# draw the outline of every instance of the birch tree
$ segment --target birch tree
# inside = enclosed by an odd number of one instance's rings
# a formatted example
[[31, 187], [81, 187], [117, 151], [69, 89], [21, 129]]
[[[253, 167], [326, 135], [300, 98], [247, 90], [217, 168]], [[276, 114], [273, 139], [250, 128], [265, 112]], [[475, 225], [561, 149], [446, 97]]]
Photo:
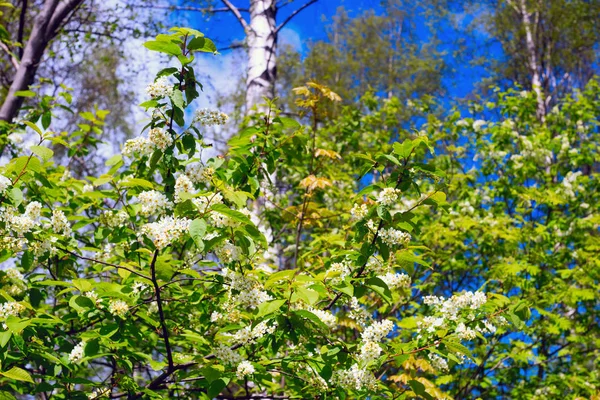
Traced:
[[[45, 51], [52, 39], [54, 39], [60, 30], [85, 0], [45, 0], [40, 11], [35, 18], [31, 32], [27, 40], [23, 36], [23, 23], [19, 24], [18, 46], [22, 46], [23, 50], [20, 59], [11, 53], [12, 62], [15, 69], [14, 77], [0, 110], [0, 120], [11, 122], [16, 116], [23, 102], [24, 98], [19, 92], [27, 91], [29, 87], [34, 81], [36, 73]], [[28, 3], [24, 1], [21, 6], [21, 14], [25, 15]]]

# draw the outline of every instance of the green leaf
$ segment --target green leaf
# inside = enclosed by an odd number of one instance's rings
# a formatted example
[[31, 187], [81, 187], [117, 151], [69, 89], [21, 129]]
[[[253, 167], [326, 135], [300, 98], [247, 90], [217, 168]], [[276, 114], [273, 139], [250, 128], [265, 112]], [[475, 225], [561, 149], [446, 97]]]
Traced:
[[330, 329], [329, 328], [318, 316], [311, 312], [307, 310], [301, 310], [295, 310], [294, 313], [295, 314], [301, 317], [305, 318], [309, 320], [319, 327], [322, 330], [327, 331]]
[[387, 302], [391, 304], [392, 300], [392, 296], [391, 292], [389, 288], [385, 282], [379, 278], [374, 277], [367, 280], [367, 286], [373, 290], [377, 293]]
[[184, 102], [182, 92], [178, 89], [174, 89], [172, 94], [170, 97], [172, 101], [174, 106], [182, 110], [184, 109]]
[[46, 161], [53, 157], [54, 152], [50, 149], [46, 147], [34, 145], [32, 145], [31, 147], [30, 145], [30, 150], [35, 154], [39, 156], [43, 161]]
[[410, 380], [408, 383], [411, 388], [416, 395], [426, 399], [429, 400], [433, 400], [433, 398], [430, 394], [425, 391], [425, 386], [420, 382], [416, 380]]
[[215, 211], [230, 218], [235, 221], [245, 224], [253, 225], [250, 219], [244, 214], [238, 211], [230, 209], [230, 208], [223, 204], [215, 204], [211, 206], [211, 210]]
[[137, 186], [149, 189], [154, 189], [154, 187], [152, 183], [144, 179], [138, 178], [128, 178], [130, 179], [125, 179], [119, 184], [123, 187], [135, 187]]
[[319, 293], [311, 289], [302, 286], [298, 286], [296, 289], [296, 294], [297, 292], [298, 297], [305, 301], [308, 304], [312, 305], [316, 303], [318, 301], [319, 297]]
[[258, 306], [258, 311], [256, 315], [257, 318], [267, 315], [269, 315], [273, 313], [278, 310], [282, 305], [286, 303], [286, 299], [277, 299], [279, 300], [275, 300], [268, 302], [263, 303]]
[[23, 121], [23, 123], [35, 131], [41, 138], [43, 135], [43, 133], [39, 127], [33, 123], [29, 121]]
[[122, 161], [123, 158], [121, 154], [116, 154], [107, 160], [105, 163], [106, 166], [112, 166], [117, 164]]
[[207, 226], [206, 222], [202, 219], [195, 219], [190, 223], [189, 230], [190, 237], [196, 242], [196, 244], [202, 243], [202, 239], [206, 232]]
[[187, 49], [191, 50], [203, 52], [216, 53], [217, 49], [213, 41], [207, 38], [203, 37], [196, 37], [188, 43]]
[[18, 91], [14, 93], [14, 96], [19, 97], [34, 97], [36, 96], [35, 92], [29, 90], [25, 90], [23, 91]]
[[284, 270], [276, 272], [270, 275], [268, 279], [264, 284], [265, 288], [269, 288], [273, 286], [276, 282], [283, 280], [288, 280], [295, 275], [297, 269], [294, 269], [290, 270]]
[[162, 41], [148, 41], [144, 43], [144, 47], [150, 50], [159, 52], [175, 56], [181, 55], [182, 51], [181, 47], [177, 44], [172, 42]]
[[16, 367], [13, 367], [9, 370], [4, 372], [0, 372], [0, 375], [2, 375], [10, 379], [27, 382], [34, 383], [34, 382], [29, 373], [26, 371], [20, 368]]

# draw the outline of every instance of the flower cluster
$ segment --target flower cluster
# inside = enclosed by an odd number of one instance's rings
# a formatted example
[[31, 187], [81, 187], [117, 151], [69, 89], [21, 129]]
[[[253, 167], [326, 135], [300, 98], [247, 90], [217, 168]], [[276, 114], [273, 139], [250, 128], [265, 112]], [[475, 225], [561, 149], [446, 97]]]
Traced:
[[4, 194], [9, 187], [12, 186], [12, 181], [8, 178], [3, 175], [0, 174], [0, 194]]
[[160, 98], [167, 97], [171, 96], [174, 90], [174, 86], [170, 84], [166, 76], [161, 76], [152, 83], [146, 87], [146, 92], [150, 97], [155, 98]]
[[382, 241], [389, 246], [394, 246], [405, 245], [410, 242], [411, 238], [411, 234], [392, 228], [388, 228], [386, 229], [380, 229], [379, 235]]
[[192, 202], [198, 209], [201, 213], [205, 213], [209, 211], [210, 206], [216, 204], [221, 204], [223, 199], [220, 193], [210, 193], [193, 199]]
[[311, 307], [307, 309], [307, 310], [316, 315], [324, 324], [330, 328], [334, 328], [337, 324], [337, 321], [335, 315], [328, 311], [317, 309]]
[[140, 230], [140, 235], [145, 235], [152, 241], [157, 249], [161, 250], [173, 242], [181, 238], [188, 231], [191, 220], [184, 218], [180, 218], [169, 216], [164, 216], [159, 221], [143, 225]]
[[195, 183], [202, 183], [209, 184], [215, 172], [214, 168], [203, 165], [199, 163], [191, 163], [186, 166], [186, 175]]
[[350, 275], [352, 271], [351, 266], [351, 262], [348, 260], [342, 260], [344, 261], [332, 263], [328, 271], [325, 273], [325, 278], [333, 277], [331, 279], [331, 284], [335, 285], [341, 283], [344, 279]]
[[122, 317], [128, 312], [129, 307], [127, 303], [121, 300], [111, 300], [109, 303], [109, 307], [108, 309], [111, 314], [115, 316]]
[[122, 152], [123, 155], [127, 157], [132, 157], [136, 155], [142, 156], [149, 155], [154, 151], [155, 145], [148, 139], [141, 136], [136, 138], [128, 140], [125, 143]]
[[125, 211], [121, 210], [117, 211], [111, 210], [106, 210], [100, 215], [99, 219], [100, 223], [110, 228], [114, 228], [121, 227], [129, 217]]
[[238, 260], [241, 254], [241, 249], [233, 244], [229, 241], [224, 241], [220, 246], [216, 247], [214, 251], [216, 255], [222, 263], [226, 264]]
[[348, 390], [361, 390], [365, 388], [368, 390], [375, 390], [378, 382], [375, 376], [369, 371], [367, 369], [361, 368], [357, 364], [353, 364], [350, 369], [336, 371], [333, 378], [336, 384]]
[[364, 218], [368, 213], [368, 208], [366, 204], [363, 204], [359, 205], [355, 203], [352, 208], [350, 212], [354, 220], [360, 220]]
[[429, 356], [432, 367], [439, 371], [444, 371], [442, 372], [448, 371], [449, 367], [448, 366], [447, 360], [437, 354], [433, 353], [429, 355]]
[[233, 335], [233, 339], [235, 343], [240, 344], [247, 344], [254, 343], [258, 339], [263, 337], [268, 334], [273, 334], [278, 326], [276, 320], [272, 325], [268, 325], [268, 321], [264, 321], [257, 324], [253, 329], [249, 326], [239, 330]]
[[213, 350], [213, 354], [215, 355], [216, 359], [223, 363], [231, 365], [237, 364], [242, 361], [242, 357], [236, 352], [229, 347], [221, 344]]
[[[26, 309], [21, 303], [15, 302], [7, 302], [0, 304], [0, 320], [5, 321], [8, 317], [13, 316], [17, 316]], [[6, 325], [3, 325], [4, 329], [7, 329]]]
[[11, 283], [7, 290], [6, 288], [8, 294], [14, 296], [22, 294], [27, 289], [27, 285], [25, 281], [25, 278], [22, 273], [15, 268], [10, 268], [5, 271]]
[[81, 342], [74, 347], [69, 355], [69, 361], [72, 363], [76, 363], [80, 361], [84, 356], [84, 351], [85, 343]]
[[383, 189], [379, 194], [377, 200], [378, 204], [389, 207], [394, 205], [397, 201], [401, 191], [398, 189], [388, 187]]
[[6, 222], [6, 229], [11, 230], [19, 235], [22, 235], [32, 230], [37, 225], [37, 221], [41, 214], [41, 205], [37, 200], [27, 205], [24, 215], [19, 214], [16, 209], [12, 207], [8, 207], [0, 213], [0, 220]]
[[146, 216], [155, 215], [160, 215], [168, 209], [172, 208], [173, 205], [164, 194], [155, 190], [145, 191], [138, 195], [138, 200], [142, 206], [141, 213]]
[[54, 232], [58, 234], [62, 234], [65, 236], [69, 236], [71, 233], [71, 228], [65, 215], [63, 211], [59, 210], [53, 210], [51, 221], [52, 227]]
[[194, 191], [194, 185], [188, 176], [183, 174], [178, 176], [176, 180], [175, 186], [174, 203], [178, 203], [184, 200], [181, 197], [182, 194], [192, 194]]
[[[239, 304], [244, 307], [254, 309], [263, 303], [272, 300], [272, 297], [265, 291], [263, 289], [259, 282], [247, 276], [227, 268], [223, 268], [223, 276], [229, 284], [228, 295], [228, 299], [226, 306], [230, 307], [234, 304]], [[238, 252], [237, 247], [235, 252]]]
[[[474, 321], [477, 315], [477, 310], [481, 308], [487, 301], [486, 295], [481, 292], [473, 292], [469, 291], [459, 295], [455, 295], [448, 299], [442, 297], [432, 296], [425, 296], [424, 303], [433, 307], [433, 309], [437, 316], [427, 316], [418, 322], [419, 333], [433, 333], [439, 329], [448, 329], [453, 328], [458, 337], [465, 340], [470, 340], [476, 337], [476, 331], [471, 328], [467, 327], [461, 318], [465, 318], [467, 323]], [[487, 331], [491, 332], [496, 330], [490, 322], [479, 330], [484, 333]]]
[[205, 126], [224, 125], [227, 121], [229, 117], [224, 113], [216, 110], [202, 109], [197, 110], [193, 121]]
[[394, 324], [388, 320], [384, 320], [379, 322], [375, 322], [364, 330], [361, 335], [362, 342], [359, 353], [356, 357], [359, 362], [354, 364], [347, 370], [335, 371], [334, 379], [338, 385], [346, 389], [359, 390], [365, 389], [374, 390], [377, 385], [377, 379], [368, 368], [370, 363], [378, 358], [382, 354], [382, 349], [378, 342], [379, 342], [389, 334], [393, 328]]
[[148, 134], [148, 138], [151, 143], [157, 148], [164, 151], [173, 144], [173, 139], [171, 135], [163, 129], [159, 128], [151, 128]]
[[407, 274], [401, 273], [393, 273], [389, 272], [384, 275], [378, 276], [381, 280], [385, 282], [388, 287], [392, 290], [398, 288], [409, 288], [411, 284], [411, 278]]
[[243, 379], [247, 376], [252, 374], [256, 371], [255, 370], [254, 366], [248, 361], [243, 361], [239, 363], [239, 364], [236, 371], [236, 376], [237, 374], [238, 379]]

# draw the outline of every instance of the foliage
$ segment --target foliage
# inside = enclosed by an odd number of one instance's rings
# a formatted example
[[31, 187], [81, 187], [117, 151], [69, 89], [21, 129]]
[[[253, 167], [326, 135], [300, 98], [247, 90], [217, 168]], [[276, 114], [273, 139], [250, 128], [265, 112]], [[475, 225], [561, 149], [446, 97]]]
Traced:
[[[357, 103], [361, 96], [368, 91], [372, 91], [382, 96], [409, 99], [427, 94], [431, 95], [442, 93], [441, 79], [444, 68], [444, 62], [436, 46], [435, 30], [426, 28], [423, 17], [430, 11], [428, 5], [396, 0], [386, 2], [380, 16], [371, 9], [357, 16], [352, 16], [341, 6], [327, 27], [327, 39], [310, 43], [308, 54], [304, 57], [289, 48], [281, 52], [279, 62], [281, 66], [279, 76], [280, 95], [286, 102], [286, 109], [295, 110], [292, 99], [285, 98], [288, 88], [297, 86], [308, 80], [315, 80], [328, 86], [340, 95], [346, 104]], [[400, 110], [399, 115], [407, 119], [409, 115], [403, 115], [407, 110]]]
[[426, 288], [442, 295], [464, 288], [485, 286], [486, 290], [503, 293], [513, 299], [520, 299], [532, 307], [532, 316], [527, 324], [518, 324], [518, 332], [504, 332], [489, 340], [479, 340], [473, 350], [474, 364], [445, 380], [444, 385], [455, 398], [510, 398], [514, 399], [581, 398], [597, 398], [599, 385], [598, 322], [599, 233], [598, 228], [599, 175], [598, 118], [600, 107], [600, 85], [593, 79], [584, 90], [562, 98], [541, 123], [537, 118], [535, 93], [515, 90], [497, 91], [495, 102], [471, 104], [469, 116], [463, 118], [457, 109], [442, 121], [432, 116], [424, 129], [444, 152], [436, 160], [436, 165], [449, 173], [448, 199], [450, 212], [446, 214], [421, 213], [418, 218], [424, 229], [421, 236], [424, 245], [431, 249], [431, 263], [435, 272], [429, 277]]
[[[230, 140], [228, 154], [204, 160], [204, 127], [227, 122], [227, 116], [216, 110], [197, 110], [193, 117], [187, 109], [200, 92], [193, 65], [196, 54], [216, 52], [213, 42], [194, 29], [176, 28], [145, 44], [148, 49], [172, 56], [180, 64], [162, 70], [146, 90], [150, 98], [141, 105], [152, 115], [144, 135], [124, 143], [121, 152], [107, 161], [105, 174], [78, 179], [70, 176], [68, 165], [57, 165], [49, 144], [64, 146], [71, 160], [97, 148], [107, 112], [80, 113], [81, 121], [73, 132], [53, 133], [53, 109], [68, 107], [69, 95], [42, 98], [38, 106], [12, 128], [9, 162], [2, 167], [2, 248], [0, 255], [9, 268], [1, 272], [0, 390], [4, 398], [36, 394], [58, 398], [235, 398], [288, 396], [292, 398], [444, 397], [434, 378], [471, 358], [468, 344], [496, 333], [502, 335], [528, 317], [527, 307], [497, 294], [480, 292], [477, 285], [456, 293], [444, 290], [445, 298], [420, 295], [433, 290], [428, 281], [438, 267], [426, 261], [437, 256], [415, 240], [430, 228], [417, 211], [436, 213], [447, 207], [443, 178], [427, 135], [397, 132], [402, 141], [387, 143], [383, 126], [371, 138], [366, 128], [392, 117], [399, 103], [390, 101], [381, 110], [371, 98], [372, 115], [361, 117], [357, 127], [348, 122], [319, 127], [320, 114], [339, 96], [326, 87], [313, 83], [297, 89], [298, 105], [311, 123], [308, 127], [281, 115], [271, 103], [266, 114], [254, 114], [241, 132]], [[40, 138], [29, 148], [15, 144], [26, 129]]]

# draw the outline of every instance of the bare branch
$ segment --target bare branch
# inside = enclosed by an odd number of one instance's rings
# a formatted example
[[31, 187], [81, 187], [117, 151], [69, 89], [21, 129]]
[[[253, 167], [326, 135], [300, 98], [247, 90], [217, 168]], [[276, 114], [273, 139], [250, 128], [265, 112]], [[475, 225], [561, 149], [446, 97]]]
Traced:
[[276, 29], [276, 33], [277, 33], [299, 13], [311, 5], [317, 2], [319, 0], [311, 0], [301, 6], [290, 14]]
[[21, 9], [19, 18], [19, 22], [17, 38], [17, 42], [21, 44], [21, 46], [18, 51], [19, 60], [23, 57], [23, 53], [25, 45], [23, 42], [25, 23], [27, 8], [27, 0], [22, 0]]
[[222, 1], [225, 5], [234, 15], [242, 26], [244, 30], [247, 34], [251, 31], [251, 28], [241, 14], [239, 9], [228, 0], [222, 0]]
[[88, 261], [108, 266], [114, 267], [114, 268], [126, 270], [136, 275], [149, 281], [152, 281], [152, 279], [141, 273], [127, 267], [95, 259], [81, 255], [61, 247], [57, 247], [58, 249], [75, 257]]
[[11, 62], [14, 67], [14, 68], [18, 70], [19, 66], [19, 63], [17, 59], [8, 47], [4, 42], [0, 42], [0, 48], [4, 50], [10, 57]]
[[[168, 6], [162, 5], [136, 5], [135, 7], [139, 8], [154, 9], [163, 9], [175, 11], [186, 11], [206, 13], [212, 13], [229, 12], [232, 10], [227, 7], [218, 8], [208, 7], [204, 8], [200, 7], [182, 6], [178, 6], [172, 5]], [[249, 9], [245, 8], [236, 8], [240, 12], [249, 12]]]

